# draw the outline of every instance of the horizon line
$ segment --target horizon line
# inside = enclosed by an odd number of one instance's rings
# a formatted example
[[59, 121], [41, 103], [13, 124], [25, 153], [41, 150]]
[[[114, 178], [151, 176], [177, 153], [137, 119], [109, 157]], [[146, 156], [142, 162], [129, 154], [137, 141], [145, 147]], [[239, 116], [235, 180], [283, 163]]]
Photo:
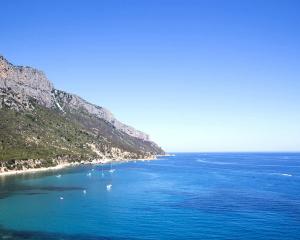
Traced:
[[296, 150], [298, 151], [166, 151], [166, 153], [300, 153], [300, 150]]

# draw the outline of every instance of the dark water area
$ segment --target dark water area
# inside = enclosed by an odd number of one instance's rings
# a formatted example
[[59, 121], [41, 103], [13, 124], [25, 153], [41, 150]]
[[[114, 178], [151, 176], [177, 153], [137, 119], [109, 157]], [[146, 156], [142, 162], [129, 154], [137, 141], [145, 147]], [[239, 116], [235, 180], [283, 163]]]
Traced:
[[113, 165], [114, 172], [110, 172], [110, 166], [81, 166], [59, 170], [14, 176], [0, 176], [0, 239], [137, 239], [279, 239], [300, 239], [300, 153], [179, 153], [175, 156], [163, 157], [156, 161], [132, 162]]

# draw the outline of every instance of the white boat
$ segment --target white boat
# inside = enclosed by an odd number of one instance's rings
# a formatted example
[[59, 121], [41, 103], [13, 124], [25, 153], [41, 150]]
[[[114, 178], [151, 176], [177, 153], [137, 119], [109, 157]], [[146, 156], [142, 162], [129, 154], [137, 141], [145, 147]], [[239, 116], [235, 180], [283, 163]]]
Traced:
[[83, 194], [86, 194], [88, 192], [85, 190], [83, 190]]
[[91, 173], [88, 173], [87, 176], [91, 176]]
[[60, 174], [55, 176], [58, 178], [61, 178], [61, 175]]
[[114, 173], [115, 171], [115, 169], [112, 169], [112, 161], [110, 165], [110, 170], [109, 171], [110, 173]]
[[109, 191], [110, 191], [112, 187], [112, 184], [110, 184], [106, 186], [108, 192]]
[[60, 200], [64, 200], [64, 198], [62, 197], [60, 197]]

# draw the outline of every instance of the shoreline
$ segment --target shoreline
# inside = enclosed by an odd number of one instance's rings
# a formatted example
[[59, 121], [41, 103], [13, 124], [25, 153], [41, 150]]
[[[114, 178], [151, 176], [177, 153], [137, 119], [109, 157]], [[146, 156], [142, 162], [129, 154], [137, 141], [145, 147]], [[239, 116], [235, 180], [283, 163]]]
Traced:
[[69, 162], [59, 164], [55, 166], [47, 167], [35, 168], [31, 168], [19, 170], [12, 170], [0, 172], [0, 177], [23, 174], [41, 172], [46, 171], [50, 171], [62, 169], [69, 167], [73, 167], [81, 165], [91, 165], [106, 164], [115, 162], [116, 163], [123, 163], [135, 161], [142, 161], [157, 160], [157, 156], [158, 157], [162, 155], [157, 155], [150, 158], [136, 159], [105, 159], [88, 161], [74, 162]]

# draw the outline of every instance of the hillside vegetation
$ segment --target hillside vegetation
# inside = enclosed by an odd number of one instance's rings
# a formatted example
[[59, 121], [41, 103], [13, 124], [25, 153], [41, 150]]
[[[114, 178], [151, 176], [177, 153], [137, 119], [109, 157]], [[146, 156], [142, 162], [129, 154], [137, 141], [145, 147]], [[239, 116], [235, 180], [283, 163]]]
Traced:
[[17, 169], [57, 165], [62, 162], [77, 162], [104, 159], [126, 159], [149, 158], [165, 152], [156, 144], [149, 140], [149, 135], [117, 120], [109, 110], [90, 103], [76, 95], [55, 89], [43, 72], [29, 67], [14, 66], [0, 55], [0, 172], [12, 169]]

